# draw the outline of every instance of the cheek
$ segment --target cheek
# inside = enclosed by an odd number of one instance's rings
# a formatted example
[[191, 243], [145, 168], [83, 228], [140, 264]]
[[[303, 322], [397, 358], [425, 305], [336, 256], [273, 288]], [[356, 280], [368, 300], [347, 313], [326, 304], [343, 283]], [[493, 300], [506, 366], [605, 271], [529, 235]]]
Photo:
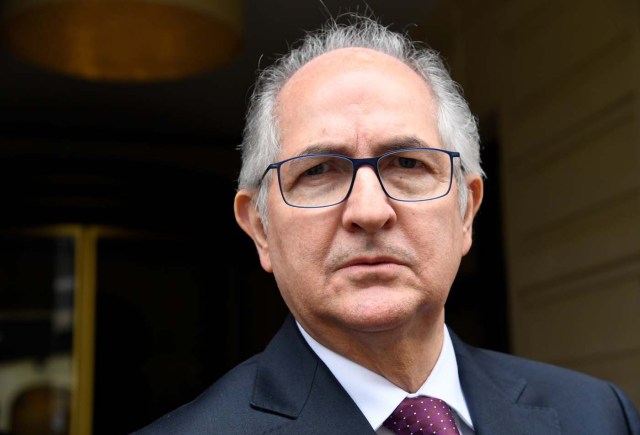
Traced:
[[433, 210], [433, 213], [410, 216], [414, 224], [409, 239], [414, 241], [418, 255], [421, 260], [421, 272], [426, 273], [436, 279], [447, 279], [457, 272], [463, 248], [463, 229], [461, 219], [455, 214], [441, 210]]
[[327, 278], [324, 267], [333, 237], [329, 235], [329, 224], [324, 225], [321, 220], [301, 216], [298, 210], [294, 218], [280, 216], [272, 222], [279, 222], [277, 227], [270, 228], [270, 233], [268, 237], [274, 277], [284, 301], [291, 311], [299, 318], [305, 318], [313, 307], [318, 307], [326, 300]]
[[270, 228], [268, 237], [270, 252], [276, 278], [281, 274], [284, 280], [301, 276], [303, 277], [321, 273], [325, 258], [333, 240], [330, 229], [332, 224], [323, 220], [319, 214], [308, 210], [303, 210], [287, 207], [291, 210], [279, 210], [279, 215], [270, 221], [277, 224]]

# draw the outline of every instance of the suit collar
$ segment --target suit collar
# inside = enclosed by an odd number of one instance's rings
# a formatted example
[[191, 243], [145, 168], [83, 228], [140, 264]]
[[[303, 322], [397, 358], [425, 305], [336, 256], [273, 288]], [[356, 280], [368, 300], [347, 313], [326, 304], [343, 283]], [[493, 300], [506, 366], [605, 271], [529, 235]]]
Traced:
[[479, 350], [465, 344], [452, 332], [451, 336], [456, 354], [461, 385], [468, 405], [477, 435], [488, 434], [496, 435], [517, 433], [521, 435], [531, 435], [544, 433], [549, 435], [560, 434], [560, 428], [556, 411], [554, 408], [532, 406], [521, 403], [521, 398], [527, 387], [527, 381], [501, 364], [500, 360], [485, 351]]
[[303, 433], [308, 435], [323, 434], [346, 435], [375, 433], [363, 414], [325, 365], [310, 348], [300, 333], [292, 316], [289, 314], [282, 327], [269, 344], [259, 359], [251, 402], [252, 407], [288, 418], [288, 422], [270, 430], [268, 434]]
[[[290, 424], [306, 433], [374, 433], [364, 416], [328, 369], [309, 347], [296, 327], [293, 317], [289, 315], [280, 331], [276, 334], [261, 356], [257, 371], [251, 403], [253, 407], [289, 418]], [[527, 381], [501, 364], [500, 360], [485, 351], [479, 350], [467, 345], [451, 332], [451, 337], [456, 355], [461, 383], [477, 435], [489, 434], [496, 435], [517, 433], [521, 435], [560, 435], [560, 429], [556, 412], [554, 408], [531, 406], [522, 403], [521, 399], [527, 388]], [[292, 430], [292, 426], [282, 426], [282, 434]]]
[[283, 326], [269, 344], [261, 356], [256, 376], [251, 404], [255, 407], [296, 419], [300, 414], [310, 392], [315, 375], [318, 368], [319, 360], [308, 347], [297, 330], [292, 316], [288, 315]]

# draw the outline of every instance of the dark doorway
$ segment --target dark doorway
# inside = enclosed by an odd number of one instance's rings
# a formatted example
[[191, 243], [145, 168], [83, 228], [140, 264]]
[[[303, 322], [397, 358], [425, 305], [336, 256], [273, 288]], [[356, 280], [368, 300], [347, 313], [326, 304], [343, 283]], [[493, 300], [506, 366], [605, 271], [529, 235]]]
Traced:
[[491, 119], [481, 124], [486, 127], [481, 131], [482, 139], [481, 159], [486, 175], [483, 202], [474, 222], [472, 250], [463, 258], [460, 270], [450, 293], [446, 310], [446, 322], [454, 331], [470, 344], [498, 351], [509, 352], [509, 338], [508, 307], [503, 244], [502, 212], [500, 186], [500, 150], [496, 135], [496, 128]]

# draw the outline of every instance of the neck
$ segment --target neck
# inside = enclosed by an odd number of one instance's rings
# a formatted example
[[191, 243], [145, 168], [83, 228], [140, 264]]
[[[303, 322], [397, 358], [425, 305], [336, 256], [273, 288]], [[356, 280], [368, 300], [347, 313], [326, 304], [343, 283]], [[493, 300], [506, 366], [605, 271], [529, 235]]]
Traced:
[[316, 340], [328, 348], [382, 376], [400, 388], [410, 393], [416, 392], [424, 383], [430, 374], [441, 352], [444, 338], [444, 311], [441, 311], [437, 316], [425, 316], [417, 321], [409, 322], [389, 330], [370, 332], [355, 331], [351, 330], [347, 331], [342, 328], [322, 332], [311, 330], [304, 325], [306, 331]]

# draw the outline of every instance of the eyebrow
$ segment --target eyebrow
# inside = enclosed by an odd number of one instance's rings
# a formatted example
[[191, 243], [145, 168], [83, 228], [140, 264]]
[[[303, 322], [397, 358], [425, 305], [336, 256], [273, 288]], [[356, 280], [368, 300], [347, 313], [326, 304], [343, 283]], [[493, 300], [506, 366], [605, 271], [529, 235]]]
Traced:
[[[376, 155], [391, 151], [408, 148], [430, 148], [429, 144], [414, 136], [396, 136], [381, 142], [374, 144], [373, 148], [375, 151]], [[299, 152], [296, 156], [312, 154], [331, 154], [348, 155], [347, 151], [353, 147], [348, 144], [324, 143], [320, 142], [315, 144], [309, 145]]]

